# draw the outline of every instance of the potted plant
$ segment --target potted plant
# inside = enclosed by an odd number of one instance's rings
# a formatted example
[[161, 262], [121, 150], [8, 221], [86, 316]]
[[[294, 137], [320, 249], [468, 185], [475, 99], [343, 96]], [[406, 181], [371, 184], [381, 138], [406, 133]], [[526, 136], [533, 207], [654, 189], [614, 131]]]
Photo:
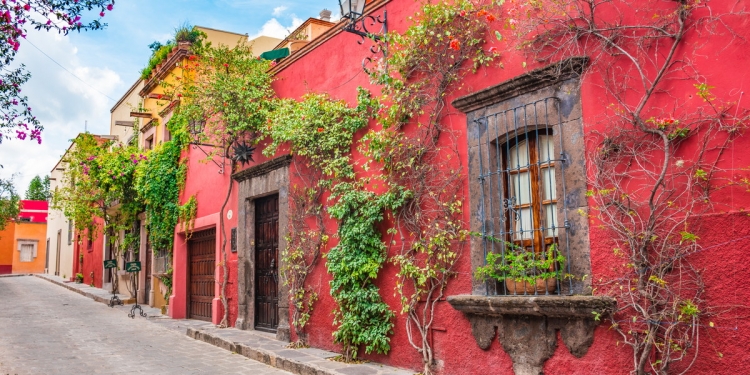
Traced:
[[557, 285], [557, 280], [561, 279], [563, 275], [562, 269], [566, 260], [559, 250], [557, 244], [550, 245], [545, 253], [530, 252], [514, 244], [506, 243], [507, 252], [501, 253], [488, 253], [486, 259], [486, 265], [481, 267], [477, 268], [475, 275], [479, 280], [493, 279], [504, 283], [508, 294], [527, 295], [554, 293]]
[[82, 273], [77, 273], [75, 277], [75, 282], [79, 284], [80, 284], [84, 281], [83, 280], [84, 277]]

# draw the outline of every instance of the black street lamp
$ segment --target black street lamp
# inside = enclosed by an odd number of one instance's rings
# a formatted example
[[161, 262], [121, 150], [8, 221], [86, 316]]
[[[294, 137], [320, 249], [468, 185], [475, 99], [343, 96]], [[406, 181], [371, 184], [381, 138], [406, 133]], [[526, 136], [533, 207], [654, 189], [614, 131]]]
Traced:
[[362, 16], [366, 0], [349, 0], [343, 1], [339, 0], [341, 10], [342, 18], [346, 18], [353, 21]]
[[[362, 40], [358, 43], [363, 44], [365, 37], [378, 42], [387, 31], [386, 20], [387, 22], [387, 13], [384, 11], [382, 16], [375, 17], [370, 15], [364, 16], [364, 11], [366, 0], [339, 0], [340, 10], [341, 8], [342, 19], [346, 19], [347, 23], [342, 30], [361, 36]], [[368, 23], [370, 28], [371, 27], [381, 24], [380, 36], [368, 30]]]

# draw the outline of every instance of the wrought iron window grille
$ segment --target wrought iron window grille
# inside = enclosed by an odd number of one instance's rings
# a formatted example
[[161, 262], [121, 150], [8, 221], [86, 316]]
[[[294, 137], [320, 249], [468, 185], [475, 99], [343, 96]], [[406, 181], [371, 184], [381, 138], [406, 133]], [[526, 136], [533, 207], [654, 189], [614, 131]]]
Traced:
[[[567, 231], [570, 227], [567, 215], [568, 207], [565, 182], [566, 157], [564, 137], [565, 126], [560, 111], [560, 99], [553, 97], [547, 97], [475, 119], [475, 124], [479, 130], [479, 183], [481, 194], [481, 206], [479, 210], [485, 265], [488, 253], [501, 254], [500, 261], [508, 265], [507, 255], [513, 250], [515, 258], [522, 252], [533, 254], [533, 259], [547, 260], [549, 255], [558, 254], [565, 258], [564, 262], [554, 262], [550, 269], [525, 268], [519, 267], [510, 273], [503, 271], [501, 281], [487, 281], [487, 295], [560, 295], [573, 289], [570, 268], [570, 242]], [[535, 277], [535, 285], [518, 279]], [[550, 279], [550, 273], [557, 275]]]

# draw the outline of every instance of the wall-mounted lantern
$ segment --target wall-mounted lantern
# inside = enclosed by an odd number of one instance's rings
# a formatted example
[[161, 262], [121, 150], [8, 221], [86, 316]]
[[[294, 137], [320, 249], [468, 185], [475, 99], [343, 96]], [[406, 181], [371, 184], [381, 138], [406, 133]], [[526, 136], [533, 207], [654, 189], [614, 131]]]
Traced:
[[[364, 11], [366, 0], [339, 0], [342, 18], [347, 23], [342, 30], [361, 36], [362, 38], [358, 43], [363, 45], [365, 38], [379, 42], [383, 39], [383, 35], [387, 32], [387, 13], [385, 10], [381, 16], [364, 15]], [[382, 25], [380, 31], [376, 32], [370, 31], [370, 28], [377, 26], [378, 24]], [[370, 49], [372, 50], [385, 52], [379, 45]]]
[[221, 157], [222, 159], [220, 163], [213, 159], [216, 155], [206, 152], [201, 146], [212, 147], [220, 147], [215, 145], [202, 143], [202, 136], [205, 129], [206, 121], [202, 118], [198, 119], [189, 119], [187, 129], [191, 137], [191, 141], [190, 143], [193, 147], [193, 149], [198, 149], [208, 157], [209, 157], [211, 161], [219, 167], [218, 174], [223, 174], [224, 170], [225, 158], [224, 154]]
[[205, 120], [201, 119], [192, 119], [188, 121], [188, 130], [193, 139], [195, 140], [199, 139], [200, 135], [202, 134], [205, 127]]
[[[362, 37], [358, 42], [361, 46], [367, 38], [373, 41], [374, 45], [370, 47], [371, 54], [377, 54], [382, 53], [383, 57], [387, 57], [387, 41], [384, 37], [387, 32], [387, 11], [384, 10], [382, 16], [364, 15], [364, 11], [366, 0], [339, 0], [342, 18], [346, 23], [342, 30]], [[375, 57], [366, 57], [361, 64], [366, 73], [371, 74], [366, 65], [374, 62]], [[382, 25], [380, 30], [376, 33], [369, 30], [379, 24]]]

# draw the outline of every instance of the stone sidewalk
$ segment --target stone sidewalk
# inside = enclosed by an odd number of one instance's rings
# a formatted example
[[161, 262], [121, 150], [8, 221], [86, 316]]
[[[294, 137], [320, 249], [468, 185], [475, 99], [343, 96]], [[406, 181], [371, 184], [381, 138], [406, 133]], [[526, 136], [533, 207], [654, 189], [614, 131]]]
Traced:
[[143, 374], [176, 375], [291, 375], [287, 372], [187, 337], [184, 330], [175, 332], [151, 322], [169, 319], [145, 319], [139, 316], [132, 320], [127, 314], [131, 307], [127, 305], [111, 308], [39, 278], [38, 277], [0, 277], [0, 329], [0, 374], [23, 375]]
[[[143, 308], [147, 312], [150, 322], [167, 329], [240, 355], [278, 369], [301, 375], [414, 375], [414, 371], [395, 368], [376, 363], [348, 364], [330, 360], [339, 355], [338, 353], [313, 348], [293, 349], [287, 348], [288, 343], [276, 340], [274, 335], [256, 331], [245, 331], [232, 328], [220, 329], [210, 323], [196, 320], [174, 319], [161, 315], [159, 310], [147, 306]], [[36, 276], [103, 303], [107, 303], [111, 295], [106, 291], [80, 284], [64, 283], [60, 277], [45, 275], [34, 275]]]

